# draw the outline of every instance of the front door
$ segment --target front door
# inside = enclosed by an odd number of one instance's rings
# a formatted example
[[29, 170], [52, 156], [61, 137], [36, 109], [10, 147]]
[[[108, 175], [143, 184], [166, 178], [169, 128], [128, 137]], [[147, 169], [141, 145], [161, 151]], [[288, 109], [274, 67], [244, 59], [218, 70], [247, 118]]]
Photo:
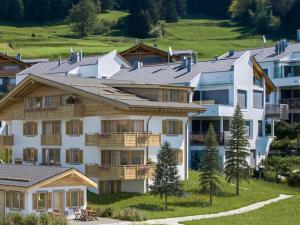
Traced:
[[60, 214], [61, 213], [63, 214], [65, 210], [65, 200], [64, 191], [55, 191], [53, 194], [53, 210], [58, 210]]
[[4, 191], [0, 191], [0, 217], [4, 217], [5, 213], [5, 193]]

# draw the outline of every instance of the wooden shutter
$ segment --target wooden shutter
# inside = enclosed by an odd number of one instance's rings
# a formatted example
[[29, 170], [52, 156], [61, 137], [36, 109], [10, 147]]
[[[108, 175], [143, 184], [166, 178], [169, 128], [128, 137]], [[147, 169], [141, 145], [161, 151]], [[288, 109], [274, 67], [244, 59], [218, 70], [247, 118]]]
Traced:
[[66, 151], [66, 162], [68, 165], [71, 161], [71, 151], [72, 150], [68, 149]]
[[79, 163], [82, 164], [83, 164], [83, 150], [78, 150], [79, 152]]
[[37, 162], [38, 160], [38, 150], [36, 149], [34, 149], [34, 161]]
[[23, 150], [23, 161], [27, 161], [28, 159], [28, 149], [26, 148], [24, 149]]
[[48, 209], [52, 208], [52, 192], [48, 192], [47, 199], [47, 207]]
[[79, 135], [82, 135], [83, 133], [83, 121], [79, 121]]
[[183, 134], [183, 121], [179, 120], [178, 120], [177, 124], [178, 134]]
[[72, 121], [66, 121], [66, 135], [71, 135], [71, 127], [72, 123], [71, 125]]
[[20, 192], [20, 209], [23, 210], [25, 209], [25, 194], [22, 192]]
[[84, 197], [84, 191], [82, 190], [79, 191], [80, 199], [80, 200], [79, 204], [80, 202], [79, 206], [84, 206], [84, 199], [85, 195]]
[[71, 195], [70, 191], [67, 191], [66, 194], [67, 203], [67, 207], [70, 208], [71, 206], [71, 197], [70, 199]]
[[27, 122], [23, 123], [23, 134], [24, 136], [27, 135]]
[[38, 133], [38, 123], [37, 122], [33, 122], [33, 127], [34, 131], [33, 129], [33, 135], [37, 135]]
[[38, 194], [34, 193], [32, 195], [32, 209], [35, 210], [37, 209], [37, 195]]
[[167, 123], [168, 121], [167, 120], [163, 120], [162, 123], [162, 134], [167, 134]]
[[179, 164], [182, 165], [183, 163], [183, 151], [181, 148], [179, 151]]
[[6, 206], [7, 208], [11, 208], [11, 202], [12, 192], [10, 191], [6, 191]]

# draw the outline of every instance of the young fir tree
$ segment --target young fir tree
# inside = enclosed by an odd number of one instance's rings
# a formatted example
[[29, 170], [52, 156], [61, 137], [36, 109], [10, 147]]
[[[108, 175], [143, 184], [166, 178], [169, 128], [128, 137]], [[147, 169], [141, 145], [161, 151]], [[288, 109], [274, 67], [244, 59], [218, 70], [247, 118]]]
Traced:
[[250, 168], [246, 159], [249, 154], [249, 144], [247, 136], [247, 132], [245, 127], [245, 123], [241, 109], [238, 104], [234, 113], [233, 118], [230, 129], [231, 135], [226, 144], [226, 155], [227, 161], [226, 159], [225, 167], [226, 179], [230, 182], [235, 179], [236, 183], [236, 195], [239, 195], [240, 189], [240, 182], [243, 180], [248, 180], [250, 173]]
[[152, 194], [156, 195], [160, 195], [161, 198], [164, 198], [164, 205], [165, 211], [168, 207], [168, 196], [181, 196], [183, 193], [183, 188], [178, 173], [177, 164], [174, 152], [169, 143], [165, 142], [161, 147], [158, 156], [158, 161], [156, 165], [156, 169], [154, 183], [150, 188]]
[[205, 139], [205, 147], [203, 159], [203, 162], [200, 174], [199, 179], [201, 190], [203, 192], [209, 192], [210, 198], [210, 207], [212, 204], [212, 197], [216, 192], [220, 190], [220, 182], [218, 176], [217, 176], [220, 172], [219, 154], [219, 150], [216, 135], [212, 124], [210, 124], [207, 135]]

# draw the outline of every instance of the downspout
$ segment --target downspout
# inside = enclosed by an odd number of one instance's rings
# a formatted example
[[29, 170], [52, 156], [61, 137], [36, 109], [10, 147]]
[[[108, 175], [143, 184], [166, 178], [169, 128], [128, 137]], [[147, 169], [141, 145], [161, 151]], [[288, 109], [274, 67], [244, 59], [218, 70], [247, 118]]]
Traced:
[[[188, 164], [189, 164], [188, 160], [188, 156], [189, 152], [188, 153], [189, 137], [188, 126], [189, 120], [189, 116], [188, 114], [188, 118], [185, 124], [185, 140], [184, 151], [185, 165], [184, 163], [185, 171], [185, 180], [189, 179], [188, 178]], [[187, 103], [190, 103], [190, 94], [195, 92], [193, 91], [195, 90], [190, 90], [187, 95]]]
[[[146, 128], [146, 132], [149, 133], [149, 125], [151, 118], [152, 120], [153, 115], [150, 115], [150, 116], [147, 121]], [[147, 145], [146, 148], [146, 163], [148, 163], [149, 157], [149, 145]], [[148, 193], [149, 185], [149, 180], [147, 177], [146, 182], [146, 190]]]

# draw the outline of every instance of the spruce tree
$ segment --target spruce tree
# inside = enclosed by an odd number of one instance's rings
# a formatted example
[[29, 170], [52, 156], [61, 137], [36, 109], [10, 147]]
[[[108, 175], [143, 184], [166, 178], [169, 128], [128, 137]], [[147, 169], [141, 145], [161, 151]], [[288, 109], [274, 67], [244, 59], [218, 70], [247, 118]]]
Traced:
[[9, 19], [15, 20], [13, 21], [20, 20], [23, 16], [24, 12], [24, 8], [23, 1], [21, 0], [10, 0], [9, 3], [8, 11], [8, 15]]
[[235, 179], [236, 183], [236, 195], [239, 195], [240, 191], [240, 182], [243, 180], [248, 180], [250, 175], [250, 168], [246, 159], [249, 154], [249, 144], [247, 136], [247, 132], [245, 127], [245, 123], [241, 109], [241, 107], [237, 104], [233, 117], [231, 124], [230, 130], [231, 134], [229, 138], [226, 143], [226, 158], [225, 167], [226, 179], [230, 182]]
[[160, 11], [161, 18], [165, 20], [168, 23], [177, 22], [178, 20], [178, 16], [176, 0], [162, 0], [161, 3], [161, 7]]
[[210, 198], [210, 207], [212, 204], [212, 197], [219, 189], [220, 191], [220, 182], [218, 176], [220, 173], [219, 152], [218, 144], [216, 135], [212, 124], [210, 124], [207, 135], [206, 134], [205, 141], [205, 148], [204, 152], [203, 161], [199, 177], [200, 186], [201, 188], [201, 192], [209, 192]]
[[101, 0], [101, 6], [104, 11], [109, 10], [113, 10], [116, 4], [115, 0]]
[[166, 210], [168, 207], [168, 196], [181, 196], [183, 193], [183, 187], [182, 183], [178, 174], [177, 164], [175, 156], [174, 151], [168, 142], [164, 142], [158, 155], [158, 161], [156, 166], [155, 177], [153, 185], [152, 184], [150, 188], [152, 194], [156, 195], [160, 195], [161, 198], [164, 198], [164, 209]]

